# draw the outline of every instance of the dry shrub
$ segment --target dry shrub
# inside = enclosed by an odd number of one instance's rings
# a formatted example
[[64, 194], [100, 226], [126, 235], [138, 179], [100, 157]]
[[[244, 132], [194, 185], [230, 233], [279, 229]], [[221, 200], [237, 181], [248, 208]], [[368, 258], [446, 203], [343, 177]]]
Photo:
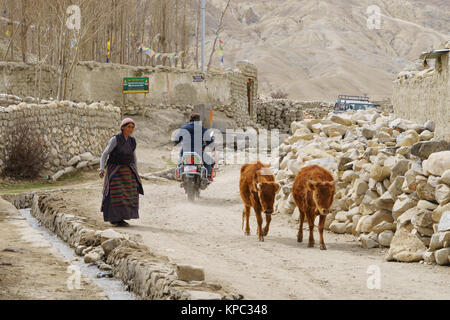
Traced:
[[281, 89], [280, 89], [276, 91], [271, 93], [271, 97], [274, 99], [287, 99], [288, 97], [288, 93], [284, 91]]
[[48, 148], [42, 135], [33, 130], [29, 122], [23, 122], [11, 129], [12, 140], [8, 145], [6, 150], [7, 154], [4, 171], [4, 175], [9, 177], [23, 179], [31, 179], [36, 178], [44, 167], [44, 165], [48, 159]]

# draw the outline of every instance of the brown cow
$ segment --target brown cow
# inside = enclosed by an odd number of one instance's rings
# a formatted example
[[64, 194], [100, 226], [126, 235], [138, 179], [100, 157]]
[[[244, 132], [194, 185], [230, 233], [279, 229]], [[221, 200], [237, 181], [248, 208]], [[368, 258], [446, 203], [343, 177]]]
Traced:
[[320, 216], [319, 221], [320, 245], [320, 250], [326, 250], [323, 235], [324, 223], [330, 207], [333, 201], [335, 190], [335, 185], [333, 177], [331, 173], [325, 169], [317, 165], [312, 165], [303, 168], [298, 172], [293, 185], [293, 197], [296, 204], [299, 209], [300, 215], [300, 224], [297, 238], [298, 242], [302, 242], [303, 238], [303, 222], [306, 215], [309, 226], [309, 240], [308, 247], [314, 247], [314, 236], [313, 233], [315, 216]]
[[[279, 184], [275, 183], [275, 179], [269, 166], [258, 161], [257, 163], [250, 164], [246, 164], [241, 167], [240, 186], [240, 194], [245, 206], [242, 219], [242, 227], [244, 230], [244, 218], [246, 223], [245, 231], [245, 235], [250, 235], [249, 219], [252, 206], [255, 212], [258, 225], [257, 235], [260, 241], [264, 241], [264, 237], [268, 234], [276, 193], [280, 188]], [[263, 219], [261, 212], [266, 213], [266, 224], [264, 228], [262, 228]]]

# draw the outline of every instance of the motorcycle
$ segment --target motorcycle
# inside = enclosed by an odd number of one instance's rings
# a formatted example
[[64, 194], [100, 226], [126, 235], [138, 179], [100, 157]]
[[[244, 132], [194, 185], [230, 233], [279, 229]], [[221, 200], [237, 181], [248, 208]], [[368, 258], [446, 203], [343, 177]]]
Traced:
[[[180, 187], [184, 188], [187, 197], [190, 202], [194, 202], [196, 198], [199, 198], [201, 190], [206, 190], [211, 183], [208, 179], [208, 173], [206, 168], [203, 163], [202, 157], [196, 152], [184, 152], [183, 157], [178, 166], [175, 173], [177, 180], [181, 181]], [[216, 173], [213, 167], [212, 172], [212, 178], [215, 178]]]

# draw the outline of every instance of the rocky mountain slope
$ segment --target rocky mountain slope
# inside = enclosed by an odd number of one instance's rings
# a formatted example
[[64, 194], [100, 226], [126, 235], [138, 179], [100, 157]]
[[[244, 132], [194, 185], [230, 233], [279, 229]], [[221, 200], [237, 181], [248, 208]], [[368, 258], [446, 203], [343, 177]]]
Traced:
[[[260, 74], [260, 92], [267, 94], [280, 88], [288, 92], [291, 99], [321, 99], [334, 100], [339, 93], [354, 94], [367, 94], [376, 100], [391, 96], [392, 82], [398, 72], [402, 70], [423, 51], [435, 48], [450, 38], [450, 2], [443, 0], [350, 0], [346, 1], [334, 0], [273, 0], [267, 1], [243, 0], [233, 1], [230, 9], [225, 18], [224, 30], [221, 35], [224, 42], [224, 56], [226, 65], [231, 66], [238, 60], [249, 60], [258, 66]], [[213, 31], [217, 26], [220, 11], [225, 5], [224, 0], [207, 0], [207, 39], [214, 39]], [[375, 5], [380, 8], [381, 20], [380, 29], [370, 30], [367, 25], [368, 7]], [[219, 58], [216, 54], [214, 64], [219, 65]], [[209, 54], [212, 40], [207, 46]]]

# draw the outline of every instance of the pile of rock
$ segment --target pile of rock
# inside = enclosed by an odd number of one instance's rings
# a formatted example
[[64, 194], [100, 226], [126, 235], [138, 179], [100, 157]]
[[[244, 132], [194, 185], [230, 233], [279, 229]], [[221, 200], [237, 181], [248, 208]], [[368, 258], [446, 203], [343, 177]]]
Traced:
[[58, 180], [58, 179], [67, 174], [72, 173], [85, 168], [93, 169], [100, 164], [100, 159], [93, 156], [90, 152], [88, 152], [75, 156], [68, 161], [68, 166], [64, 169], [58, 171], [50, 178], [54, 181]]
[[293, 133], [280, 147], [281, 158], [273, 166], [280, 165], [275, 178], [282, 186], [282, 192], [278, 194], [276, 208], [278, 212], [292, 214], [295, 219], [299, 216], [292, 197], [292, 186], [295, 176], [302, 167], [312, 164], [318, 164], [330, 170], [336, 178], [336, 192], [331, 212], [327, 218], [325, 227], [336, 233], [349, 233], [359, 237], [364, 248], [383, 246], [391, 248], [386, 256], [387, 260], [436, 262], [440, 265], [449, 264], [450, 238], [450, 143], [434, 138], [434, 124], [430, 121], [420, 125], [407, 120], [398, 119], [392, 114], [372, 110], [352, 112], [338, 115], [331, 114], [324, 120], [306, 120], [292, 123], [291, 128]]

